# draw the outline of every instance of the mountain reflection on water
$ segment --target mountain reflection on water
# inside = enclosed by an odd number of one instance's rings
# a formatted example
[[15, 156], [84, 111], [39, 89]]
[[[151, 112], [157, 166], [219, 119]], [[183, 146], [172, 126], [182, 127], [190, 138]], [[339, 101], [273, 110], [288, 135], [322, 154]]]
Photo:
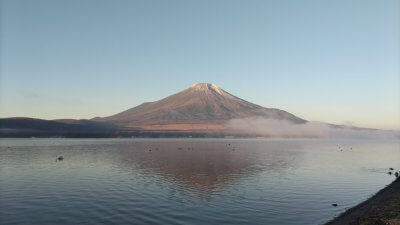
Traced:
[[[253, 176], [264, 171], [271, 173], [282, 173], [286, 170], [295, 167], [296, 161], [301, 159], [298, 152], [284, 152], [287, 154], [278, 153], [279, 149], [274, 149], [273, 146], [268, 146], [272, 149], [265, 149], [265, 146], [254, 144], [250, 146], [244, 145], [238, 141], [211, 141], [204, 143], [204, 141], [194, 140], [182, 142], [172, 140], [154, 141], [143, 140], [134, 142], [134, 144], [121, 146], [121, 161], [117, 162], [122, 166], [136, 170], [137, 169], [147, 173], [152, 173], [175, 182], [183, 185], [188, 188], [206, 192], [216, 191], [233, 182]], [[258, 157], [261, 153], [265, 153], [263, 157]]]

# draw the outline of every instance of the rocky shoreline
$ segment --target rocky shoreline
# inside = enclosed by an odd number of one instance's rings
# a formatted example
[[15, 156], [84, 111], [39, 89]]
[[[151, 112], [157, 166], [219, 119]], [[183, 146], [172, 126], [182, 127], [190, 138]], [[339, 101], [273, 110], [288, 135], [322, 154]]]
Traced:
[[328, 225], [400, 225], [400, 178], [398, 178], [389, 185], [377, 193], [372, 197], [356, 206], [351, 208], [332, 220], [325, 224]]

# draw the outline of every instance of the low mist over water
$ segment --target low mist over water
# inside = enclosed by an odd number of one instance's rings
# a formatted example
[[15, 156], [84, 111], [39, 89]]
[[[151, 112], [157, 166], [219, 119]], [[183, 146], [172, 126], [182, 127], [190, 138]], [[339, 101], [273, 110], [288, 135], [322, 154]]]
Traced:
[[316, 138], [353, 139], [355, 138], [360, 139], [400, 139], [400, 131], [394, 130], [390, 130], [368, 129], [348, 126], [340, 125], [333, 125], [321, 122], [316, 122], [294, 123], [284, 120], [268, 119], [260, 117], [254, 117], [250, 118], [234, 119], [228, 121], [226, 126], [230, 129], [236, 130], [240, 132], [259, 136], [278, 137], [301, 137], [299, 138], [310, 137]]
[[[307, 139], [103, 139], [0, 139], [0, 224], [7, 224], [205, 224], [304, 224], [322, 224], [340, 213], [364, 200], [395, 179], [387, 173], [390, 166], [400, 171], [400, 146], [398, 140]], [[339, 206], [333, 207], [333, 202]]]

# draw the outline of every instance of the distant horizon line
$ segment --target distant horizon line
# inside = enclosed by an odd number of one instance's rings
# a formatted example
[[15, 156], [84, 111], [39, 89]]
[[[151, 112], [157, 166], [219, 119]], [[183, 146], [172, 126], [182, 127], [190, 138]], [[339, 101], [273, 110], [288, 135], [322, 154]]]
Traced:
[[[91, 121], [94, 119], [99, 118], [103, 118], [98, 116], [92, 118], [86, 119], [88, 118], [79, 118], [81, 119], [75, 118], [60, 118], [52, 119], [36, 117], [18, 116], [12, 116], [10, 117], [0, 117], [0, 120], [5, 119], [33, 119], [37, 120], [54, 121], [67, 120], [86, 121]], [[306, 121], [306, 123], [320, 123], [328, 125], [339, 126], [343, 126], [348, 128], [363, 129], [376, 130], [387, 131], [400, 132], [400, 129], [377, 128], [371, 127], [367, 127], [351, 125], [341, 124], [337, 124], [321, 121], [316, 121], [308, 120], [310, 121]], [[251, 117], [248, 118], [251, 119]]]

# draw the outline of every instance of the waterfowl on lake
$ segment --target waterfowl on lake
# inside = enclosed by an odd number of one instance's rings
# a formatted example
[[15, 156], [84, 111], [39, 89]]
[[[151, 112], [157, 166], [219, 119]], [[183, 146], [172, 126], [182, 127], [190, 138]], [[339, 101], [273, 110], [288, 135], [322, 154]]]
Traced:
[[335, 203], [333, 204], [332, 205], [332, 206], [337, 207], [339, 205]]

